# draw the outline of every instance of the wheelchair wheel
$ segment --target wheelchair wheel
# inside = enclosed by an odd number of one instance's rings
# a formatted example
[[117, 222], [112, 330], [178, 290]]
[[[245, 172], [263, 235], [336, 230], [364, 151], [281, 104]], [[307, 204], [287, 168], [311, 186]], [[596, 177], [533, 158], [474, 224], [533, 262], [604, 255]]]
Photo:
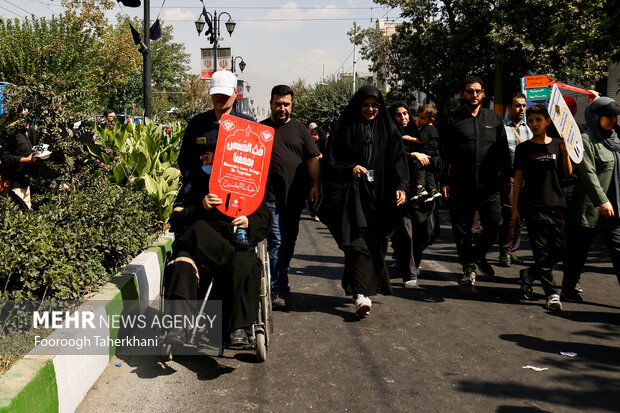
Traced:
[[265, 244], [259, 244], [259, 257], [262, 262], [262, 268], [260, 286], [260, 315], [265, 327], [266, 343], [268, 346], [270, 336], [273, 332], [272, 313], [271, 293], [270, 282], [270, 277], [269, 258]]
[[267, 353], [266, 336], [265, 331], [261, 329], [257, 329], [256, 334], [256, 355], [258, 362], [262, 362], [266, 361], [267, 357]]

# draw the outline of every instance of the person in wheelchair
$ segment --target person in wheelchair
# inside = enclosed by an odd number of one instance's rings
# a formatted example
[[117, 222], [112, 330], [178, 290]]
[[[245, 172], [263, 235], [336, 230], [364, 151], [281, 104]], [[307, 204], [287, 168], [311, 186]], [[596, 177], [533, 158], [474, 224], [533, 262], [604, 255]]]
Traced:
[[[228, 217], [215, 208], [223, 202], [217, 195], [208, 193], [208, 181], [210, 177], [211, 168], [203, 168], [205, 176], [200, 185], [192, 187], [192, 191], [205, 193], [200, 204], [183, 202], [181, 196], [170, 218], [171, 230], [175, 232], [176, 238], [172, 248], [174, 255], [164, 271], [164, 298], [166, 302], [166, 312], [170, 314], [191, 314], [196, 311], [195, 302], [203, 298], [212, 276], [214, 280], [214, 296], [222, 300], [223, 308], [224, 327], [229, 333], [229, 346], [243, 346], [248, 344], [248, 336], [246, 331], [258, 318], [261, 262], [255, 251], [256, 245], [265, 238], [272, 224], [272, 216], [264, 201], [256, 211], [247, 216]], [[176, 328], [168, 332], [167, 341], [173, 344], [183, 344], [188, 338], [184, 329]], [[203, 157], [205, 166], [211, 165], [214, 148], [210, 148]], [[244, 238], [239, 243], [235, 232], [236, 228], [247, 230], [247, 242]], [[196, 192], [189, 199], [197, 199]]]

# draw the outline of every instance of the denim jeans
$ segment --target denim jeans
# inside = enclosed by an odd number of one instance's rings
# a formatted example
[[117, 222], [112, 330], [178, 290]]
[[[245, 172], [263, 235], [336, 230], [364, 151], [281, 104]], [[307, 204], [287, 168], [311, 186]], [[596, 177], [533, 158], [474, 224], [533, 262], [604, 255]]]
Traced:
[[273, 224], [271, 229], [267, 236], [268, 250], [270, 261], [271, 283], [271, 290], [272, 294], [287, 295], [290, 290], [288, 283], [288, 273], [289, 267], [294, 251], [295, 245], [299, 230], [299, 221], [303, 206], [295, 207], [276, 208], [276, 201], [266, 201], [267, 205], [273, 216]]

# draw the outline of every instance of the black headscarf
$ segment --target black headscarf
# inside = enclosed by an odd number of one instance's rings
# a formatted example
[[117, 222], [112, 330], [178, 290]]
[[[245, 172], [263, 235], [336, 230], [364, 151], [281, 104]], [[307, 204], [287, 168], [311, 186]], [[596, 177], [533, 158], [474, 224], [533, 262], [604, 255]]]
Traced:
[[[401, 132], [402, 135], [408, 135], [414, 137], [419, 137], [419, 130], [416, 125], [412, 118], [412, 114], [407, 104], [403, 101], [397, 101], [388, 107], [388, 112], [395, 124], [397, 129]], [[396, 120], [396, 110], [401, 107], [406, 109], [409, 114], [409, 122], [405, 128]]]
[[[389, 115], [380, 91], [372, 85], [365, 85], [358, 90], [344, 110], [330, 136], [324, 156], [323, 181], [324, 198], [318, 215], [328, 227], [341, 248], [365, 249], [365, 245], [359, 234], [370, 227], [384, 235], [390, 232], [393, 213], [396, 207], [396, 190], [406, 190], [408, 186], [408, 169], [401, 137]], [[375, 97], [379, 104], [378, 115], [370, 122], [362, 116], [361, 109], [362, 102], [369, 97]], [[370, 182], [365, 177], [354, 179], [351, 172], [356, 165], [360, 165], [370, 170], [374, 170], [374, 182]]]
[[316, 131], [318, 135], [318, 141], [315, 142], [318, 148], [320, 153], [324, 153], [326, 148], [327, 143], [326, 134], [324, 130], [318, 126], [316, 126], [316, 127], [312, 129], [312, 131]]
[[600, 97], [585, 107], [585, 112], [586, 128], [585, 134], [592, 137], [599, 142], [612, 152], [614, 157], [614, 174], [608, 195], [613, 195], [610, 200], [617, 215], [620, 211], [620, 192], [617, 187], [620, 185], [620, 140], [615, 130], [606, 131], [600, 127], [600, 119], [601, 115], [600, 111], [605, 109], [605, 107], [616, 101], [608, 97]]

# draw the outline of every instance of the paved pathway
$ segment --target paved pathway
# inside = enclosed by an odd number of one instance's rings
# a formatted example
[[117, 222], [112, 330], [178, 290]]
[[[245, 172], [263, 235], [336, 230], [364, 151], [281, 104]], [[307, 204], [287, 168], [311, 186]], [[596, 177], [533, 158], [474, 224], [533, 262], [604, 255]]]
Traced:
[[[420, 290], [405, 290], [399, 278], [393, 278], [394, 296], [375, 296], [371, 316], [360, 321], [351, 316], [353, 306], [340, 287], [343, 258], [325, 226], [304, 217], [291, 275], [292, 294], [290, 312], [275, 312], [275, 332], [267, 363], [256, 364], [252, 354], [227, 352], [223, 358], [180, 356], [165, 364], [156, 357], [125, 357], [113, 360], [80, 407], [79, 411], [153, 412], [176, 411], [386, 411], [455, 411], [474, 412], [575, 411], [620, 411], [620, 287], [612, 274], [606, 251], [599, 246], [589, 262], [583, 280], [585, 305], [566, 303], [562, 313], [550, 313], [543, 308], [544, 300], [540, 286], [535, 287], [534, 300], [526, 303], [518, 302], [518, 267], [507, 269], [496, 267], [497, 277], [492, 280], [479, 279], [474, 288], [457, 286], [456, 279], [459, 271], [447, 215], [442, 210], [442, 235], [439, 241], [428, 249], [424, 257]], [[527, 365], [548, 369], [539, 372], [521, 367]], [[562, 356], [559, 352], [575, 352], [577, 357]], [[497, 252], [489, 256], [491, 263], [497, 263]]]

